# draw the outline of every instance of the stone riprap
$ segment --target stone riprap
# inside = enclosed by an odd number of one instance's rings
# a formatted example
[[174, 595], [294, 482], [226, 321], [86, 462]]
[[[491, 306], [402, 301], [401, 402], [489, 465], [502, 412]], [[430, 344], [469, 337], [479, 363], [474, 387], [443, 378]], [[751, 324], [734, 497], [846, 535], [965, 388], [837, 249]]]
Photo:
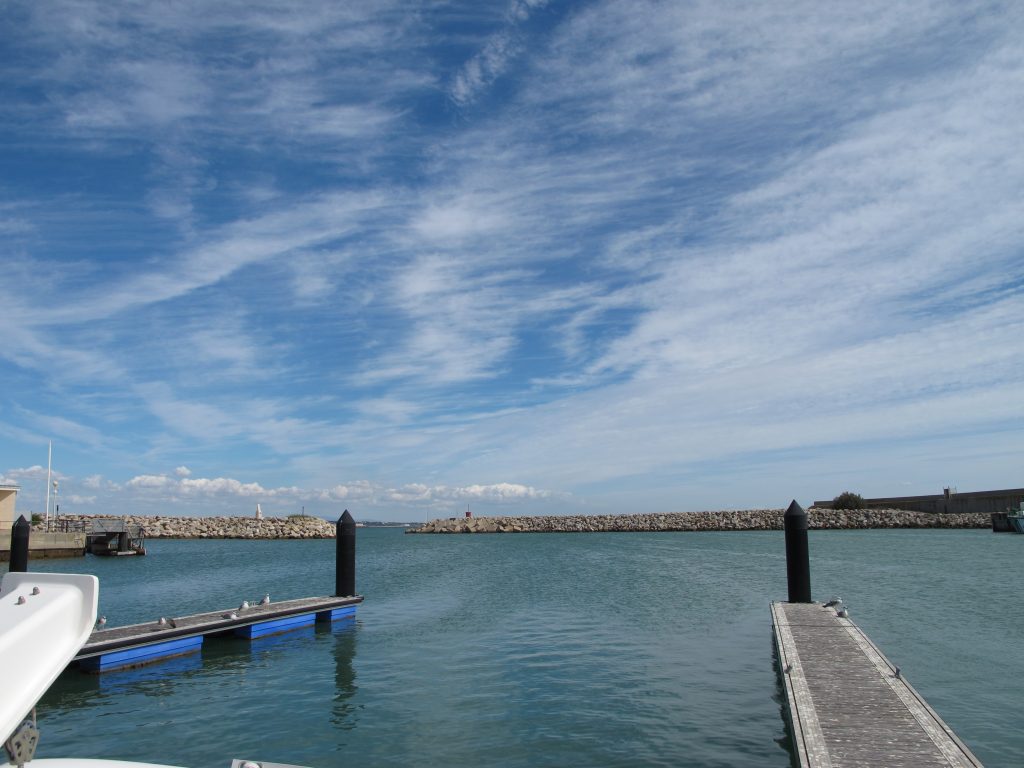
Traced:
[[[597, 532], [713, 531], [782, 530], [784, 509], [760, 509], [756, 510], [624, 515], [506, 517], [480, 517], [433, 520], [416, 529], [409, 529], [406, 533], [439, 534], [470, 533]], [[852, 511], [811, 508], [808, 512], [810, 529], [932, 528], [987, 528], [992, 525], [989, 514], [930, 514], [898, 510], [881, 510], [873, 509]]]
[[334, 538], [336, 524], [316, 517], [300, 516], [282, 518], [268, 517], [258, 520], [253, 517], [191, 517], [131, 515], [127, 516], [83, 515], [60, 515], [60, 521], [67, 521], [71, 528], [82, 522], [87, 528], [90, 521], [95, 518], [122, 521], [129, 525], [140, 525], [143, 529], [145, 538], [164, 538], [187, 539], [205, 538], [220, 539], [293, 539]]

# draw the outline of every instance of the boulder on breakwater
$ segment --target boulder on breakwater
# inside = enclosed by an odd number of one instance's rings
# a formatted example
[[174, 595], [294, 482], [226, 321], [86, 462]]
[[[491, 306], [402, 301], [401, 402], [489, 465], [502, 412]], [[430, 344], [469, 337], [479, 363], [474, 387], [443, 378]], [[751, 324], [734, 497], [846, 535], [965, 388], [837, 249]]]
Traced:
[[258, 520], [253, 517], [192, 517], [132, 515], [122, 516], [96, 515], [60, 515], [60, 526], [66, 523], [69, 529], [84, 523], [86, 530], [93, 519], [103, 519], [121, 521], [129, 525], [138, 525], [142, 527], [146, 538], [165, 538], [188, 539], [204, 538], [219, 539], [291, 539], [334, 538], [336, 524], [317, 517], [296, 515], [283, 518], [267, 517]]
[[[647, 514], [505, 517], [478, 517], [433, 520], [418, 528], [408, 529], [406, 533], [437, 534], [470, 533], [599, 532], [714, 531], [783, 530], [783, 509], [757, 509], [753, 510]], [[809, 526], [814, 529], [940, 528], [989, 528], [991, 523], [989, 514], [960, 513], [956, 514], [934, 514], [884, 509], [836, 510], [812, 507], [808, 510]]]

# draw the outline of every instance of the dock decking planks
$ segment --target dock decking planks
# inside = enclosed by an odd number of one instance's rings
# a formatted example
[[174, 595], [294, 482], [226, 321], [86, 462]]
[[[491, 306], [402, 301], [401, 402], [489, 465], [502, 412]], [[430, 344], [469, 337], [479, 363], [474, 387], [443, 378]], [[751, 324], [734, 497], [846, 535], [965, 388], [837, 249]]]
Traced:
[[[364, 599], [360, 596], [350, 597], [314, 597], [283, 601], [263, 605], [253, 605], [246, 609], [227, 609], [173, 618], [174, 626], [163, 626], [158, 624], [156, 618], [151, 622], [94, 631], [74, 660], [82, 660], [108, 653], [170, 640], [231, 631], [235, 629], [302, 614], [325, 613], [348, 606], [356, 606]], [[233, 611], [237, 614], [237, 618], [224, 618]]]
[[884, 766], [895, 768], [921, 768], [933, 766], [980, 767], [981, 763], [905, 680], [897, 677], [895, 667], [852, 621], [838, 617], [833, 609], [815, 603], [773, 603], [771, 608], [778, 659], [787, 697], [787, 707], [798, 764], [807, 768], [854, 768]]

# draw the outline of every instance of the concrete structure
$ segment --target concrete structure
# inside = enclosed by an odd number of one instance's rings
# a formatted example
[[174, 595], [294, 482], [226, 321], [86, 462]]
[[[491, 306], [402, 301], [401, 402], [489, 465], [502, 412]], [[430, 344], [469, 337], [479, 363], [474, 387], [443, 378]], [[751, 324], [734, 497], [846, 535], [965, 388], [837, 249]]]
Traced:
[[[974, 513], [981, 514], [1004, 513], [1009, 508], [1017, 508], [1024, 499], [1024, 488], [959, 493], [947, 487], [942, 494], [864, 499], [865, 505], [870, 508], [881, 509], [897, 509], [917, 512], [950, 514], [959, 513]], [[831, 507], [832, 500], [814, 501], [814, 507]]]
[[[73, 533], [63, 532], [48, 532], [32, 530], [29, 540], [29, 562], [34, 558], [81, 556], [85, 554], [86, 537], [84, 532]], [[20, 488], [15, 485], [0, 485], [0, 562], [10, 561], [11, 531], [17, 516], [15, 510], [16, 495]]]
[[20, 487], [16, 485], [0, 484], [0, 538], [5, 537], [9, 539], [11, 530], [16, 519], [15, 513], [16, 497]]
[[[86, 552], [86, 532], [67, 533], [47, 532], [33, 530], [30, 535], [29, 542], [29, 570], [32, 570], [31, 562], [35, 559], [45, 558], [74, 557], [84, 556]], [[11, 534], [9, 529], [0, 533], [0, 562], [8, 562], [10, 558]]]

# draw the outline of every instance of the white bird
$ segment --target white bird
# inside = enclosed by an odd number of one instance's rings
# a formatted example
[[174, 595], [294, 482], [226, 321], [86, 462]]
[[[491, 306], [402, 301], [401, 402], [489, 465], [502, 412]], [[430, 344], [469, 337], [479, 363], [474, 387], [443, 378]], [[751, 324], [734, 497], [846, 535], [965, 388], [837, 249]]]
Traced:
[[237, 613], [233, 611], [230, 612], [223, 615], [223, 618], [228, 619], [237, 619], [238, 617]]
[[106, 625], [107, 621], [106, 617], [101, 615], [97, 621], [95, 626], [99, 629], [101, 629]]
[[245, 610], [249, 608], [250, 606], [248, 602], [248, 601], [243, 600], [239, 608], [239, 610]]
[[269, 605], [271, 601], [270, 602], [270, 598], [269, 594], [265, 594], [263, 598], [261, 600], [259, 604], [260, 605]]
[[168, 624], [168, 620], [164, 617], [160, 617], [160, 618], [157, 623], [160, 626], [165, 626]]

